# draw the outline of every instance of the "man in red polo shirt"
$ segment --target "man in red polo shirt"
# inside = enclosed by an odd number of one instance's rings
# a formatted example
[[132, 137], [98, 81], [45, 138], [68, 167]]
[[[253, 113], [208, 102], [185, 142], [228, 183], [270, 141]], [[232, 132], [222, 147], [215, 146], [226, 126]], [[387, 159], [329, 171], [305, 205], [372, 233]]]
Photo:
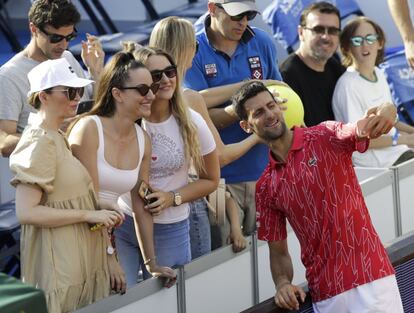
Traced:
[[279, 105], [261, 82], [247, 82], [236, 94], [233, 99], [235, 109], [241, 120], [240, 125], [247, 132], [254, 132], [266, 142], [270, 148], [269, 163], [256, 185], [256, 203], [258, 215], [258, 237], [269, 243], [272, 276], [277, 290], [275, 301], [278, 306], [289, 309], [299, 309], [298, 297], [303, 302], [305, 295], [301, 288], [292, 284], [293, 268], [287, 246], [286, 219], [290, 223], [301, 245], [301, 257], [304, 265], [315, 312], [388, 312], [403, 312], [402, 305], [393, 269], [386, 252], [372, 224], [352, 163], [351, 156], [354, 151], [364, 152], [368, 147], [370, 138], [375, 138], [390, 131], [397, 111], [393, 105], [386, 104], [370, 109], [367, 115], [354, 125], [330, 121], [308, 128], [287, 129]]

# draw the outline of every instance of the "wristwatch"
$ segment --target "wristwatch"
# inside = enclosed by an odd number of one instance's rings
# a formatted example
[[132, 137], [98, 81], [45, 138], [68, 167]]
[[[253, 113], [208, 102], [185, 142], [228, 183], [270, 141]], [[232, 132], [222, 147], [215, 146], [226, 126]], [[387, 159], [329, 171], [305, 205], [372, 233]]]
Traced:
[[176, 191], [172, 191], [172, 192], [174, 196], [173, 200], [174, 200], [173, 204], [174, 206], [178, 206], [182, 204], [182, 198], [180, 193]]

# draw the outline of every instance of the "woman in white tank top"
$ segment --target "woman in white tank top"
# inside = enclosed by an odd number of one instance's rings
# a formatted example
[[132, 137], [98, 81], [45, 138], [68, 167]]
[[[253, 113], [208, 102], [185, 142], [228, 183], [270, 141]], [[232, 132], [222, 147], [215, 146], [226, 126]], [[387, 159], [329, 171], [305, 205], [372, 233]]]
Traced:
[[[125, 222], [135, 226], [145, 265], [150, 273], [155, 276], [164, 276], [171, 279], [175, 277], [174, 271], [170, 268], [158, 266], [155, 260], [153, 237], [153, 222], [151, 214], [144, 207], [143, 202], [138, 193], [139, 186], [142, 181], [148, 182], [151, 156], [151, 142], [146, 132], [134, 121], [150, 115], [152, 102], [160, 84], [154, 84], [150, 73], [141, 62], [136, 62], [131, 54], [125, 53], [117, 53], [107, 64], [103, 71], [97, 91], [97, 96], [95, 104], [91, 111], [82, 116], [70, 130], [69, 140], [73, 153], [89, 171], [100, 200], [116, 207], [119, 195], [130, 192], [132, 201], [132, 210], [126, 212]], [[123, 270], [115, 258], [114, 248], [108, 240], [108, 248], [107, 252], [111, 255], [109, 265], [112, 286], [116, 291], [124, 292], [126, 287], [124, 269], [127, 273], [131, 272], [128, 264], [140, 262], [138, 253], [132, 262], [126, 262]], [[121, 265], [130, 257], [127, 251], [123, 251], [124, 246], [120, 245], [117, 252]], [[130, 279], [129, 284], [134, 282]]]

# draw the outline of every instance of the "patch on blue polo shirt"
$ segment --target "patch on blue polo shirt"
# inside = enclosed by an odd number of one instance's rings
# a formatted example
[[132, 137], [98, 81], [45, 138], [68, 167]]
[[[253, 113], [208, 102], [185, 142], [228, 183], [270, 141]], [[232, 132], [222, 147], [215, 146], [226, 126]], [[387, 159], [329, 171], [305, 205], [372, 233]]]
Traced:
[[205, 72], [208, 78], [213, 78], [217, 76], [217, 67], [215, 63], [211, 63], [213, 64], [205, 64]]
[[250, 65], [251, 77], [253, 79], [263, 79], [263, 71], [261, 62], [259, 56], [248, 57], [249, 67]]

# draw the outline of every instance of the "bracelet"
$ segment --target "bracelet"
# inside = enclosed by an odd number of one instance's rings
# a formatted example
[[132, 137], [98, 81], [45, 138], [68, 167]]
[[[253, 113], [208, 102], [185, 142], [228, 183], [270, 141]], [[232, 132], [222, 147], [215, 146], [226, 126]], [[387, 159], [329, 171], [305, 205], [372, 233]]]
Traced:
[[143, 265], [148, 265], [151, 261], [155, 261], [156, 260], [156, 256], [155, 256], [151, 258], [149, 258], [143, 262], [145, 264]]
[[393, 136], [392, 137], [392, 146], [394, 146], [398, 145], [398, 139], [400, 135], [400, 133], [397, 128]]

